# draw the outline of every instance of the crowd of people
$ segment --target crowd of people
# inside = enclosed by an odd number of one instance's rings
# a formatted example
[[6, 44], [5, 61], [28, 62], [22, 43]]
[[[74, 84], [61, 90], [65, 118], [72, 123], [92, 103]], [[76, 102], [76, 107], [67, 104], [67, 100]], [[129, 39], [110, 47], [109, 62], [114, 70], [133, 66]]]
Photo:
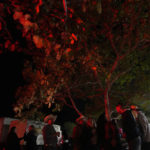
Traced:
[[[73, 129], [72, 136], [70, 137], [67, 136], [66, 132], [62, 132], [62, 144], [58, 146], [58, 138], [60, 135], [60, 133], [56, 131], [53, 125], [56, 119], [57, 118], [51, 119], [53, 118], [46, 118], [47, 124], [43, 127], [42, 131], [43, 143], [44, 146], [40, 148], [42, 150], [99, 150], [150, 150], [150, 128], [148, 120], [144, 112], [140, 110], [137, 106], [132, 105], [128, 108], [124, 108], [120, 103], [116, 107], [117, 114], [120, 115], [120, 119], [112, 119], [108, 121], [106, 117], [105, 113], [103, 113], [99, 116], [97, 120], [90, 118], [86, 118], [85, 116], [81, 116], [75, 120], [76, 124]], [[37, 136], [36, 135], [34, 126], [30, 125], [27, 132], [25, 132], [24, 136], [19, 139], [16, 133], [16, 127], [12, 127], [9, 132], [6, 141], [6, 150], [20, 150], [20, 140], [26, 141], [25, 149], [28, 150], [39, 150], [39, 149], [36, 145]]]

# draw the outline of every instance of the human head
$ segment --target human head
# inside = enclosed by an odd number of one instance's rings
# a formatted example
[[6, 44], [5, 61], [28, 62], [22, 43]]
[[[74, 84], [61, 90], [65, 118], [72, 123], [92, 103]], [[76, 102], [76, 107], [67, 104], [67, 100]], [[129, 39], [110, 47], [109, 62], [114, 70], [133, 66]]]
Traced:
[[29, 131], [34, 130], [34, 126], [32, 125], [30, 125], [28, 129]]
[[82, 116], [80, 116], [80, 117], [76, 119], [76, 123], [80, 125], [82, 125], [86, 123], [87, 119], [86, 117]]
[[16, 127], [14, 125], [12, 128], [11, 126], [10, 132], [15, 132], [16, 131]]
[[53, 123], [53, 122], [50, 118], [48, 121], [49, 126], [50, 125], [54, 124]]
[[57, 115], [50, 114], [48, 115], [44, 118], [44, 122], [47, 123], [48, 123], [49, 120], [51, 120], [53, 124], [56, 120], [57, 116]]
[[138, 110], [139, 109], [138, 106], [134, 105], [130, 105], [130, 109], [133, 110]]
[[124, 111], [124, 109], [121, 104], [118, 104], [116, 107], [116, 111], [120, 114], [122, 114]]
[[96, 123], [94, 119], [92, 118], [88, 118], [87, 122], [87, 126], [92, 127], [96, 127]]

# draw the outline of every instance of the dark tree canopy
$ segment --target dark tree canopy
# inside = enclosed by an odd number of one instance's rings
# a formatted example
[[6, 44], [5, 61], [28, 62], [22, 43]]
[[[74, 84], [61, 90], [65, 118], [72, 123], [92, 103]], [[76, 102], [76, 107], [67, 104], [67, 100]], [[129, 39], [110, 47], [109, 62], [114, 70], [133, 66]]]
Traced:
[[[46, 0], [21, 1], [17, 0], [9, 1], [0, 2], [0, 13], [2, 14], [0, 18], [0, 36], [1, 40], [0, 47], [0, 53], [4, 53], [8, 51], [22, 53], [27, 56], [24, 62], [23, 76], [25, 81], [24, 85], [17, 88], [16, 95], [17, 104], [13, 107], [18, 116], [26, 115], [32, 117], [36, 117], [32, 114], [40, 113], [42, 105], [46, 105], [56, 111], [61, 111], [64, 105], [71, 107], [76, 110], [79, 115], [83, 114], [88, 115], [99, 115], [100, 112], [105, 109], [107, 119], [110, 119], [110, 112], [116, 104], [120, 101], [131, 103], [134, 97], [138, 95], [142, 95], [149, 92], [149, 81], [148, 74], [150, 70], [149, 64], [150, 32], [150, 5], [148, 0], [119, 0], [115, 1], [109, 0], [82, 0], [77, 2], [64, 0], [60, 1]], [[84, 101], [86, 105], [83, 110], [78, 110], [78, 106], [73, 102]]]

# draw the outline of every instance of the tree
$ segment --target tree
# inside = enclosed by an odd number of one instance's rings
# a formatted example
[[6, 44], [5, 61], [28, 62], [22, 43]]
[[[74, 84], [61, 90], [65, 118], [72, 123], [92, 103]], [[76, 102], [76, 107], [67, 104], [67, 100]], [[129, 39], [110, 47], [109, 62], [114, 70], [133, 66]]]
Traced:
[[[9, 13], [12, 16], [11, 21], [15, 30], [20, 32], [19, 33], [16, 38], [9, 27], [4, 28], [4, 25], [9, 23], [10, 19], [0, 23], [3, 36], [4, 45], [0, 45], [2, 50], [20, 51], [30, 56], [26, 61], [24, 67], [23, 75], [26, 81], [25, 86], [18, 88], [16, 94], [17, 104], [14, 108], [19, 115], [26, 110], [35, 110], [40, 109], [41, 104], [47, 104], [49, 108], [55, 103], [56, 110], [61, 110], [64, 104], [74, 108], [80, 116], [83, 112], [79, 111], [74, 102], [74, 99], [82, 99], [89, 103], [95, 100], [96, 104], [100, 104], [102, 107], [102, 102], [104, 99], [105, 111], [107, 119], [110, 120], [111, 113], [110, 98], [114, 101], [113, 94], [116, 88], [118, 91], [117, 95], [122, 96], [123, 92], [121, 92], [123, 85], [128, 96], [130, 95], [129, 86], [138, 76], [139, 72], [136, 72], [137, 69], [140, 61], [139, 57], [142, 53], [143, 58], [149, 54], [147, 51], [150, 43], [149, 14], [149, 4], [147, 0], [141, 1], [137, 0], [119, 1], [115, 1], [107, 0], [103, 1], [97, 0], [85, 0], [74, 3], [73, 1], [65, 3], [66, 1], [59, 2], [39, 0], [31, 2], [29, 1], [21, 1], [15, 0], [14, 2], [2, 3], [1, 11]], [[3, 17], [0, 19], [9, 18], [3, 12]], [[6, 9], [8, 5], [12, 6]], [[11, 35], [6, 37], [6, 35]], [[141, 65], [145, 66], [146, 64]]]

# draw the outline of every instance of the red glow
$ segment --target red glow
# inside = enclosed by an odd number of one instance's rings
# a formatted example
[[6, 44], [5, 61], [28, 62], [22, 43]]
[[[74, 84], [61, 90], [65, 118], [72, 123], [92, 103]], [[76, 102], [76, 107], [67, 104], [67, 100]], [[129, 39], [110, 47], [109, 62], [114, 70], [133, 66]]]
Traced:
[[119, 106], [116, 106], [116, 111], [121, 114], [126, 110], [124, 109], [123, 109], [121, 105], [117, 105]]
[[72, 18], [72, 14], [70, 14], [69, 17]]
[[73, 39], [77, 41], [77, 36], [76, 38], [75, 34], [72, 33], [72, 35]]
[[66, 53], [69, 53], [71, 50], [71, 48], [67, 48]]
[[15, 50], [15, 44], [12, 44], [10, 48], [10, 49], [13, 53]]
[[74, 40], [72, 39], [70, 43], [73, 45], [74, 44]]
[[97, 69], [94, 65], [92, 68], [93, 71], [96, 71]]
[[8, 40], [5, 42], [5, 48], [8, 48], [11, 42]]
[[83, 22], [79, 17], [76, 21], [78, 25], [79, 24], [83, 23]]
[[36, 7], [36, 11], [38, 15], [39, 12], [39, 8], [42, 4], [42, 0], [39, 0], [39, 2]]
[[53, 34], [49, 34], [49, 38], [53, 38]]
[[67, 15], [67, 7], [66, 0], [63, 0], [63, 5], [65, 12], [66, 17]]
[[95, 4], [98, 2], [94, 1], [92, 3], [93, 5], [97, 5]]
[[138, 109], [137, 108], [137, 106], [133, 105], [131, 105], [130, 108], [134, 110]]
[[83, 26], [82, 30], [85, 31], [85, 28]]

